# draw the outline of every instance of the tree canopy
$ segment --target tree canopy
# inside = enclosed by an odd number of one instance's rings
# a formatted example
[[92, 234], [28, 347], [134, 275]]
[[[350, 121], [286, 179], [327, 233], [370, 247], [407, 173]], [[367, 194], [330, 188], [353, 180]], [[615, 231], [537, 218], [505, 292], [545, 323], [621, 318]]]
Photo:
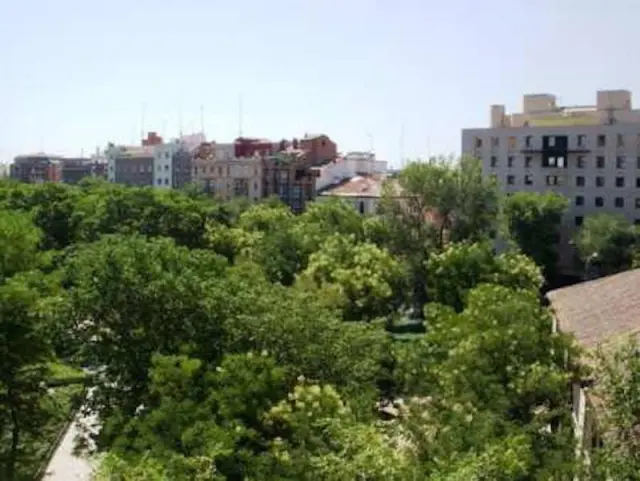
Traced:
[[[278, 202], [224, 202], [199, 194], [193, 185], [183, 192], [127, 187], [92, 181], [73, 186], [0, 183], [0, 426], [2, 479], [20, 481], [32, 479], [23, 467], [34, 459], [28, 455], [39, 425], [53, 415], [47, 407], [52, 364], [91, 370], [91, 395], [84, 406], [99, 417], [94, 442], [100, 464], [97, 480], [217, 481], [272, 480], [495, 480], [571, 480], [579, 467], [572, 429], [570, 384], [577, 374], [570, 360], [578, 356], [570, 338], [553, 332], [551, 312], [541, 301], [540, 291], [556, 260], [549, 247], [566, 204], [558, 197], [528, 195], [501, 198], [494, 181], [484, 177], [476, 159], [412, 163], [385, 183], [378, 213], [364, 216], [343, 201], [314, 202], [299, 216]], [[628, 225], [606, 224], [619, 234], [595, 241], [610, 231], [589, 220], [577, 246], [587, 255], [597, 254], [610, 269], [622, 269], [626, 262], [611, 261], [611, 245], [627, 246]], [[621, 473], [630, 473], [636, 466], [623, 458], [633, 449], [621, 435], [614, 444]], [[497, 252], [495, 241], [502, 220], [518, 248]], [[625, 426], [632, 429], [635, 411], [625, 407]], [[608, 391], [615, 399], [618, 383]]]

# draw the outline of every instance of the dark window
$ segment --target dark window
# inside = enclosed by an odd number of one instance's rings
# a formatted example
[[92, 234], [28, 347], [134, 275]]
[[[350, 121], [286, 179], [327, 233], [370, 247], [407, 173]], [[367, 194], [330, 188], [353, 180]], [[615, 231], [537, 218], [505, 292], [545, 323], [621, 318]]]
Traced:
[[169, 178], [167, 178], [169, 177], [165, 178], [165, 185], [169, 185]]
[[508, 166], [509, 168], [513, 167], [514, 157], [512, 156], [508, 156]]
[[550, 186], [554, 186], [562, 184], [561, 183], [560, 177], [555, 175], [548, 175], [550, 176], [546, 176], [546, 185]]
[[577, 176], [576, 179], [576, 186], [581, 187], [585, 185], [585, 178], [582, 176]]
[[604, 147], [606, 144], [606, 136], [604, 135], [598, 135], [597, 138], [597, 146], [600, 147]]
[[533, 178], [531, 174], [526, 174], [524, 180], [525, 185], [532, 185], [533, 183]]
[[596, 207], [601, 207], [604, 205], [604, 201], [603, 197], [597, 196], [599, 197], [595, 197], [594, 203]]
[[574, 221], [576, 226], [581, 226], [583, 223], [583, 216], [576, 216]]
[[635, 201], [635, 205], [636, 209], [640, 209], [640, 198], [636, 198]]
[[492, 147], [499, 147], [499, 137], [491, 137], [491, 143]]
[[490, 163], [492, 168], [494, 168], [498, 165], [497, 164], [498, 161], [496, 156], [491, 156]]
[[623, 208], [624, 206], [624, 198], [622, 197], [616, 197], [614, 201], [614, 204], [616, 208]]
[[579, 134], [577, 137], [577, 144], [579, 147], [583, 147], [585, 144], [585, 135], [583, 134]]
[[617, 147], [624, 147], [624, 136], [621, 134], [617, 134]]
[[625, 157], [623, 156], [617, 156], [616, 159], [616, 168], [619, 169], [624, 169], [626, 165]]
[[513, 175], [508, 175], [507, 178], [507, 184], [510, 185], [514, 185], [515, 183], [515, 176]]
[[616, 187], [620, 187], [618, 188], [624, 187], [625, 181], [624, 177], [616, 177], [615, 182]]
[[637, 165], [636, 165], [639, 170], [640, 168], [640, 156], [638, 157], [637, 157], [636, 161]]
[[640, 177], [637, 177], [636, 180], [636, 188], [640, 188]]
[[597, 176], [599, 177], [596, 177], [596, 187], [604, 187], [605, 183], [605, 178], [601, 176]]
[[605, 166], [605, 160], [604, 156], [598, 156], [596, 160], [596, 167], [600, 169], [604, 168]]
[[359, 204], [359, 210], [361, 214], [364, 214], [365, 212], [365, 206], [364, 201], [360, 201]]
[[586, 166], [585, 165], [584, 156], [578, 156], [577, 159], [577, 168], [582, 169]]
[[580, 195], [575, 197], [575, 205], [578, 206], [583, 206], [584, 204], [584, 197]]
[[296, 181], [300, 180], [305, 177], [305, 175], [306, 173], [304, 169], [296, 169], [295, 174], [295, 179]]
[[529, 168], [531, 165], [532, 157], [530, 156], [526, 156], [525, 159], [525, 168]]
[[157, 184], [160, 185], [162, 184], [162, 181], [159, 177], [157, 180]]
[[526, 147], [530, 147], [531, 145], [532, 136], [529, 135], [525, 137], [525, 145]]
[[482, 139], [477, 137], [475, 139], [475, 147], [478, 148], [482, 147]]

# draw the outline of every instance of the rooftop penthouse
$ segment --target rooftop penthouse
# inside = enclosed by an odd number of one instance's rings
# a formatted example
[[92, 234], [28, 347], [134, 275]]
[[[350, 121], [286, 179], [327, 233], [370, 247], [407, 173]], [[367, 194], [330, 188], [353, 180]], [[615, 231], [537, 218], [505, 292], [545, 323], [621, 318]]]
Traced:
[[523, 108], [521, 113], [506, 114], [504, 105], [491, 105], [491, 128], [551, 127], [562, 127], [592, 125], [611, 125], [616, 123], [629, 124], [640, 123], [640, 110], [632, 108], [631, 92], [627, 90], [604, 90], [596, 92], [596, 105], [559, 106], [555, 95], [546, 93], [540, 94], [528, 94], [523, 96]]

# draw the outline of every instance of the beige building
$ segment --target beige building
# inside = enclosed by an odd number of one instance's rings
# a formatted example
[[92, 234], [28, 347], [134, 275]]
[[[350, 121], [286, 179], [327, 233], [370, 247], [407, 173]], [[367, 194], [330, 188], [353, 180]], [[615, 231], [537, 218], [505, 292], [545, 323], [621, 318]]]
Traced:
[[229, 199], [235, 197], [244, 197], [256, 201], [262, 197], [262, 164], [259, 156], [244, 158], [235, 157], [235, 143], [219, 143], [211, 142], [202, 144], [194, 154], [193, 165], [193, 173], [195, 181], [204, 187], [205, 191], [223, 199]]
[[595, 105], [560, 106], [553, 94], [524, 95], [522, 112], [507, 114], [503, 105], [490, 106], [490, 127], [462, 130], [462, 152], [481, 158], [485, 175], [494, 175], [506, 193], [520, 191], [535, 192], [554, 191], [568, 198], [571, 206], [565, 216], [561, 233], [561, 263], [567, 271], [574, 266], [574, 256], [569, 241], [586, 216], [604, 212], [623, 215], [632, 222], [640, 223], [640, 111], [632, 108], [631, 93], [625, 90], [597, 91]]

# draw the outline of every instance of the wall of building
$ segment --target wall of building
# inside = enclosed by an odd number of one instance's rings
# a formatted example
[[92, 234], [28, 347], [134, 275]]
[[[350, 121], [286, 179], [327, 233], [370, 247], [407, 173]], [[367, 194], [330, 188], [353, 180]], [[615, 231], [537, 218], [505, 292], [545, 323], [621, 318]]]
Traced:
[[[566, 269], [573, 265], [574, 254], [569, 242], [586, 216], [602, 213], [620, 214], [632, 222], [640, 223], [640, 124], [627, 124], [618, 123], [611, 125], [587, 125], [563, 127], [538, 127], [475, 129], [464, 130], [462, 137], [462, 152], [482, 159], [484, 175], [495, 175], [504, 192], [539, 192], [552, 191], [563, 195], [569, 199], [570, 206], [563, 220], [563, 228], [561, 234], [561, 260]], [[544, 167], [541, 151], [544, 136], [562, 136], [568, 136], [568, 153], [562, 167]], [[603, 146], [599, 142], [603, 137], [605, 141]], [[602, 205], [596, 204], [601, 199]]]

